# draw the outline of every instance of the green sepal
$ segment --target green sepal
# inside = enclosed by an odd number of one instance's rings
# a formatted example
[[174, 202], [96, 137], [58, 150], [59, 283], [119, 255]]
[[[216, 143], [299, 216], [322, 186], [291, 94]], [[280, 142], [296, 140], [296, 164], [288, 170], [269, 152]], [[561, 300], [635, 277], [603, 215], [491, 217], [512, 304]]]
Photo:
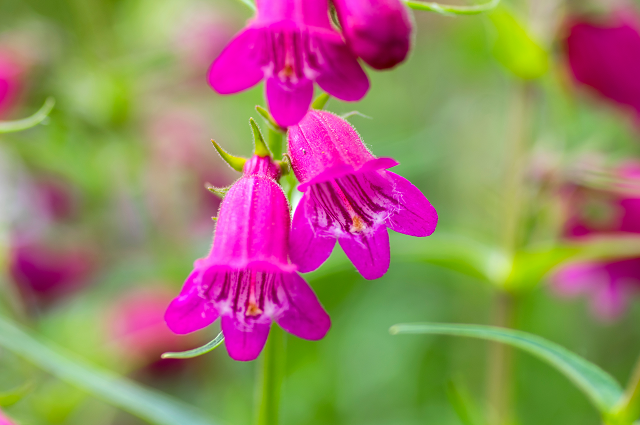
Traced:
[[317, 110], [321, 110], [323, 109], [330, 98], [330, 95], [326, 93], [323, 93], [318, 96], [315, 99], [312, 103], [311, 108]]
[[283, 158], [281, 161], [277, 161], [277, 165], [279, 166], [281, 174], [281, 176], [285, 176], [289, 174], [291, 172], [292, 168], [291, 160], [288, 154], [284, 153], [282, 157]]
[[271, 129], [280, 133], [286, 133], [286, 128], [279, 126], [268, 110], [256, 104], [255, 110], [263, 117], [270, 129]]
[[257, 124], [253, 118], [249, 119], [252, 130], [254, 138], [254, 145], [255, 149], [254, 151], [255, 155], [262, 157], [266, 157], [271, 156], [271, 152], [265, 142], [262, 134]]
[[161, 359], [165, 359], [169, 358], [174, 359], [180, 359], [193, 358], [207, 353], [213, 350], [219, 346], [224, 340], [224, 336], [221, 331], [213, 340], [206, 344], [200, 347], [190, 350], [182, 352], [166, 352], [161, 355]]
[[212, 193], [218, 196], [222, 199], [226, 196], [227, 192], [228, 192], [232, 186], [219, 188], [207, 183], [205, 186], [207, 190], [208, 190]]
[[212, 139], [211, 141], [217, 151], [223, 160], [235, 170], [241, 172], [243, 171], [243, 168], [247, 160], [246, 158], [232, 156], [221, 148], [219, 144]]

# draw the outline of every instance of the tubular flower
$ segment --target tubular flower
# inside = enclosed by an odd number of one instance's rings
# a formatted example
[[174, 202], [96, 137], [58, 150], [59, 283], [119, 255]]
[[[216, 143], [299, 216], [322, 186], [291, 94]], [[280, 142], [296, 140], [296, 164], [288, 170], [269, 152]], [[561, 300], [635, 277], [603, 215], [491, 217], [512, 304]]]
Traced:
[[399, 233], [422, 237], [432, 234], [437, 224], [437, 213], [424, 195], [407, 180], [396, 174], [385, 170], [399, 164], [391, 158], [376, 158], [367, 149], [353, 127], [336, 115], [323, 111], [310, 111], [300, 124], [289, 128], [289, 154], [291, 158], [293, 171], [302, 184], [298, 189], [305, 193], [294, 214], [290, 246], [290, 257], [303, 273], [316, 269], [329, 257], [337, 239], [352, 263], [366, 279], [377, 279], [387, 272], [390, 261], [390, 248], [387, 227]]
[[575, 19], [569, 27], [569, 34], [566, 41], [566, 51], [569, 64], [574, 77], [579, 82], [594, 89], [603, 96], [623, 105], [631, 106], [636, 112], [640, 114], [640, 81], [637, 77], [640, 72], [640, 35], [638, 19], [635, 15], [625, 11], [614, 15], [608, 23], [601, 24]]
[[231, 94], [250, 88], [262, 80], [266, 79], [266, 98], [273, 117], [281, 127], [285, 127], [296, 124], [303, 118], [312, 101], [314, 81], [325, 91], [336, 98], [347, 101], [358, 101], [365, 95], [369, 87], [369, 82], [356, 57], [347, 46], [338, 32], [332, 28], [329, 17], [327, 0], [257, 0], [257, 15], [231, 42], [213, 63], [209, 71], [208, 80], [213, 89], [222, 94]]
[[334, 0], [338, 18], [348, 45], [356, 55], [363, 59], [367, 64], [376, 69], [386, 69], [391, 68], [404, 61], [408, 54], [411, 42], [412, 23], [407, 7], [399, 0]]
[[193, 271], [187, 279], [179, 296], [172, 301], [165, 315], [165, 320], [172, 331], [182, 335], [205, 327], [221, 316], [221, 325], [229, 355], [236, 360], [246, 361], [255, 359], [264, 347], [273, 319], [288, 332], [305, 339], [316, 340], [323, 338], [330, 326], [330, 319], [309, 286], [296, 272], [296, 267], [287, 260], [290, 221], [288, 205], [284, 193], [276, 181], [279, 175], [279, 168], [268, 156], [262, 157], [255, 155], [245, 163], [242, 177], [230, 188], [221, 205], [212, 248], [208, 256], [195, 262]]

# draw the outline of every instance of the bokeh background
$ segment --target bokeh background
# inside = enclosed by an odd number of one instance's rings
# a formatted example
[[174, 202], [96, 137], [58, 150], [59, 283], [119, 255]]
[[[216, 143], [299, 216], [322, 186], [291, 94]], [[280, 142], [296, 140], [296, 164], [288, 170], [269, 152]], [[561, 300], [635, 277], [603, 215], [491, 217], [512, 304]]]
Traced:
[[[233, 154], [249, 155], [253, 144], [248, 121], [262, 101], [262, 85], [235, 96], [219, 96], [207, 86], [205, 76], [210, 63], [253, 12], [236, 0], [3, 0], [0, 4], [0, 67], [11, 83], [0, 112], [1, 121], [29, 116], [51, 95], [57, 103], [45, 124], [20, 133], [0, 134], [0, 241], [2, 268], [1, 315], [32, 329], [39, 337], [98, 365], [189, 403], [226, 425], [253, 422], [258, 362], [233, 362], [222, 347], [193, 360], [158, 360], [162, 352], [196, 347], [214, 338], [218, 325], [189, 336], [172, 336], [161, 319], [165, 308], [181, 287], [195, 259], [207, 254], [219, 200], [205, 189], [205, 182], [224, 187], [238, 177], [216, 154], [209, 141], [212, 137]], [[337, 113], [361, 112], [349, 118], [375, 155], [395, 157], [401, 164], [394, 170], [416, 184], [439, 210], [440, 222], [435, 235], [421, 240], [393, 233], [391, 269], [381, 280], [365, 281], [347, 261], [338, 247], [325, 267], [305, 276], [334, 320], [326, 339], [312, 343], [287, 335], [285, 376], [281, 405], [281, 424], [462, 424], [451, 393], [458, 393], [482, 417], [486, 409], [488, 344], [480, 341], [417, 335], [389, 335], [390, 325], [418, 321], [492, 324], [497, 287], [467, 270], [464, 259], [477, 250], [502, 258], [513, 177], [522, 179], [516, 249], [555, 247], [562, 243], [567, 196], [564, 188], [583, 184], [583, 169], [611, 170], [623, 162], [640, 158], [640, 143], [635, 113], [575, 84], [567, 64], [564, 42], [568, 15], [606, 16], [621, 5], [602, 1], [504, 0], [504, 9], [490, 16], [450, 17], [415, 11], [415, 41], [408, 61], [390, 72], [367, 70], [373, 86], [364, 101], [353, 105], [331, 99], [326, 108]], [[627, 290], [628, 309], [606, 317], [593, 311], [589, 297], [565, 297], [552, 284], [552, 272], [516, 291], [511, 326], [548, 338], [591, 360], [625, 383], [640, 348], [640, 308]], [[11, 352], [0, 348], [0, 409], [21, 424], [140, 424], [144, 422], [46, 373]], [[560, 373], [526, 354], [515, 353], [511, 370], [513, 424], [598, 425], [598, 413]], [[524, 62], [512, 59], [513, 52], [526, 52]]]

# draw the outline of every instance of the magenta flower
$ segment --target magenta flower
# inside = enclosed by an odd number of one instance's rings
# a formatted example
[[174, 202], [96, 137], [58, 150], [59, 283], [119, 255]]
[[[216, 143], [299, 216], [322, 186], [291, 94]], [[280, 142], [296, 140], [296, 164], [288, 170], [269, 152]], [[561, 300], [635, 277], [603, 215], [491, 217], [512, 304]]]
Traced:
[[346, 121], [331, 113], [323, 111], [310, 111], [300, 124], [289, 128], [289, 153], [295, 174], [301, 183], [299, 190], [305, 193], [295, 212], [292, 227], [290, 257], [302, 273], [316, 269], [329, 257], [337, 239], [352, 263], [366, 279], [380, 278], [387, 271], [390, 261], [390, 248], [387, 227], [399, 233], [422, 237], [432, 234], [437, 224], [437, 213], [424, 195], [405, 178], [385, 170], [399, 164], [391, 158], [376, 158], [367, 149], [353, 127]]
[[591, 307], [597, 317], [604, 320], [613, 320], [620, 316], [624, 311], [631, 295], [640, 289], [640, 257], [622, 260], [606, 262], [587, 262], [575, 263], [565, 266], [552, 276], [553, 287], [560, 296], [573, 297], [583, 294], [591, 297]]
[[280, 126], [285, 127], [296, 124], [304, 117], [312, 101], [314, 80], [328, 94], [345, 101], [358, 101], [365, 95], [369, 87], [369, 82], [356, 57], [347, 46], [340, 35], [331, 25], [328, 13], [327, 0], [257, 0], [257, 16], [238, 34], [213, 63], [209, 71], [208, 80], [213, 89], [222, 94], [231, 94], [250, 88], [262, 80], [266, 79], [266, 98], [273, 117]]
[[347, 43], [354, 53], [375, 69], [386, 69], [391, 68], [404, 61], [408, 54], [411, 43], [412, 24], [408, 9], [400, 0], [334, 0], [337, 13]]
[[602, 95], [618, 103], [632, 107], [636, 112], [640, 114], [640, 80], [638, 76], [640, 72], [640, 34], [637, 23], [638, 19], [630, 10], [612, 16], [607, 23], [595, 23], [575, 18], [569, 26], [569, 34], [566, 41], [566, 51], [570, 67], [574, 77], [577, 81], [594, 89]]
[[170, 329], [176, 333], [183, 334], [203, 328], [222, 316], [221, 325], [229, 355], [236, 360], [246, 361], [255, 359], [264, 347], [273, 319], [288, 332], [307, 340], [318, 340], [324, 337], [330, 326], [330, 319], [309, 286], [296, 272], [296, 267], [288, 261], [288, 245], [290, 221], [288, 205], [284, 193], [275, 180], [279, 175], [279, 168], [270, 158], [255, 155], [245, 163], [243, 175], [231, 188], [222, 202], [215, 232], [213, 246], [208, 256], [197, 261], [180, 294], [170, 305], [165, 315], [165, 319]]

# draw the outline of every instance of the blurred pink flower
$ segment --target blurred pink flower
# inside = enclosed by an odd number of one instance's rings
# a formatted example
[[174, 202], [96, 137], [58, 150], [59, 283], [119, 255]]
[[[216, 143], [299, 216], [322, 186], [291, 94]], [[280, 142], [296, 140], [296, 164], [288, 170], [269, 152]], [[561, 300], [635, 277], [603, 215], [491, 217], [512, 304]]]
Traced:
[[232, 38], [235, 32], [232, 18], [212, 8], [210, 4], [196, 6], [187, 11], [178, 27], [174, 40], [174, 48], [187, 66], [194, 69], [200, 77], [204, 74], [212, 62], [221, 52], [225, 46]]
[[22, 89], [23, 83], [22, 79], [24, 72], [23, 67], [14, 55], [8, 50], [4, 50], [0, 49], [0, 117], [6, 115], [16, 104], [19, 95]]
[[16, 425], [13, 421], [8, 418], [0, 409], [0, 425]]
[[74, 291], [86, 284], [91, 272], [95, 266], [95, 258], [92, 252], [86, 247], [63, 248], [58, 245], [54, 247], [39, 241], [24, 241], [16, 237], [9, 253], [9, 271], [12, 278], [28, 301], [32, 301], [39, 305], [47, 305], [64, 295]]
[[[596, 189], [574, 184], [568, 185], [563, 191], [563, 198], [566, 203], [567, 218], [564, 229], [564, 236], [569, 239], [582, 239], [608, 235], [640, 234], [640, 163], [628, 162], [617, 168], [608, 178], [616, 182], [606, 189]], [[592, 309], [596, 316], [604, 320], [612, 320], [620, 316], [627, 304], [629, 297], [640, 288], [640, 258], [619, 259], [571, 263], [562, 266], [553, 273], [550, 280], [556, 293], [568, 297], [583, 295], [591, 297]]]
[[181, 351], [193, 348], [197, 341], [193, 338], [183, 338], [171, 332], [164, 320], [164, 313], [173, 298], [172, 292], [164, 288], [155, 286], [138, 288], [125, 293], [114, 302], [107, 315], [108, 332], [113, 345], [125, 356], [138, 364], [147, 365], [159, 361], [162, 353], [169, 351]]
[[629, 297], [640, 290], [640, 258], [632, 258], [623, 260], [607, 262], [587, 262], [573, 263], [563, 267], [552, 276], [553, 288], [558, 295], [569, 297], [574, 297], [580, 295], [586, 295], [591, 297], [591, 304], [594, 314], [602, 320], [612, 320], [618, 318], [625, 309], [628, 302]]
[[590, 87], [603, 96], [623, 105], [629, 106], [640, 113], [640, 50], [640, 20], [635, 12], [630, 9], [625, 9], [608, 17], [605, 21], [601, 22], [575, 17], [570, 20], [566, 42], [566, 53], [571, 71], [575, 79], [580, 83]]

